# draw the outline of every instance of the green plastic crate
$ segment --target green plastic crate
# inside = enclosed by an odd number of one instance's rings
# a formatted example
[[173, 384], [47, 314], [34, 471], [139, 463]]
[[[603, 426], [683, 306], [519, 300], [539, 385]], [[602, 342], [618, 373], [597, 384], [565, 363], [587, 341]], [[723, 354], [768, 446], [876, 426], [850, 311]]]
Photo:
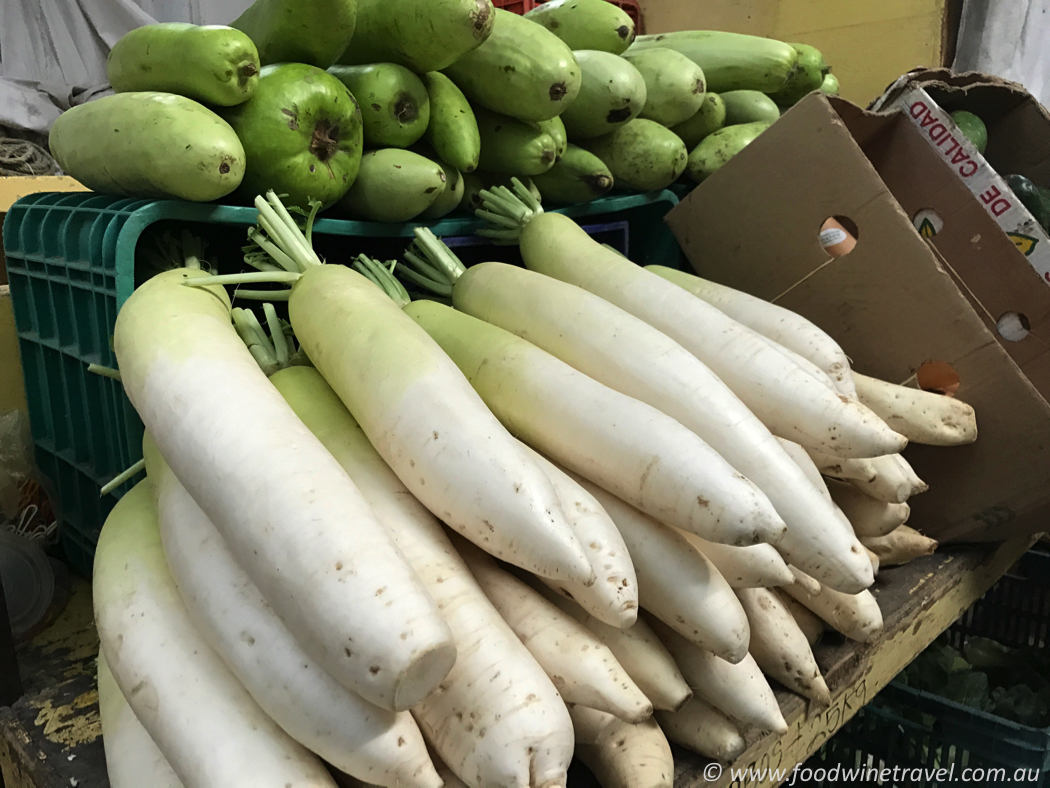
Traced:
[[[95, 543], [105, 517], [130, 483], [101, 498], [100, 487], [141, 458], [142, 425], [118, 382], [86, 372], [88, 363], [117, 366], [110, 344], [117, 312], [136, 287], [136, 252], [143, 234], [188, 227], [203, 236], [226, 263], [219, 270], [241, 270], [240, 253], [247, 228], [256, 222], [254, 208], [173, 201], [145, 201], [86, 193], [41, 193], [22, 198], [8, 211], [4, 225], [4, 244], [37, 463], [53, 485], [62, 543], [70, 563], [83, 574], [90, 575]], [[681, 267], [680, 251], [662, 218], [678, 199], [671, 191], [605, 198], [558, 211], [578, 218], [593, 236], [616, 246], [639, 262]], [[320, 219], [314, 226], [315, 245], [327, 260], [336, 261], [351, 239], [350, 253], [368, 253], [385, 259], [401, 254], [412, 234], [412, 226]], [[521, 262], [516, 247], [497, 247], [473, 235], [482, 224], [474, 218], [451, 218], [429, 225], [469, 263], [481, 259]]]
[[[849, 780], [839, 771], [830, 779], [819, 779], [837, 766], [842, 769], [899, 767], [902, 771], [881, 784], [891, 788], [920, 785], [938, 788], [954, 783], [993, 785], [1011, 783], [1042, 788], [1050, 783], [1050, 728], [1032, 728], [905, 685], [895, 679], [820, 749], [799, 773], [815, 779], [796, 780], [796, 785], [826, 788]], [[1029, 646], [1041, 649], [1050, 647], [1050, 554], [1033, 548], [948, 630], [949, 641], [958, 648], [970, 634], [990, 638], [1011, 647]], [[873, 783], [854, 774], [853, 782]], [[925, 770], [904, 777], [904, 770]], [[925, 778], [916, 783], [911, 777], [921, 775]], [[937, 776], [937, 769], [950, 770]]]

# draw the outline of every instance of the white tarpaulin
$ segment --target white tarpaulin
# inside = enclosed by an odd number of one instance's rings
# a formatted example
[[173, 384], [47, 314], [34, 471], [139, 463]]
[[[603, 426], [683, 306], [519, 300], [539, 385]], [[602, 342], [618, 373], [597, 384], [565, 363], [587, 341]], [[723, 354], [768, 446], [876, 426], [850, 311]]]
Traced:
[[953, 70], [957, 71], [979, 71], [1020, 83], [1045, 106], [1050, 106], [1050, 55], [1047, 50], [1050, 45], [1050, 0], [965, 0]]
[[105, 63], [109, 50], [122, 35], [135, 27], [154, 22], [191, 22], [197, 24], [228, 24], [250, 4], [251, 0], [0, 0], [0, 126], [45, 133], [62, 111], [107, 91]]

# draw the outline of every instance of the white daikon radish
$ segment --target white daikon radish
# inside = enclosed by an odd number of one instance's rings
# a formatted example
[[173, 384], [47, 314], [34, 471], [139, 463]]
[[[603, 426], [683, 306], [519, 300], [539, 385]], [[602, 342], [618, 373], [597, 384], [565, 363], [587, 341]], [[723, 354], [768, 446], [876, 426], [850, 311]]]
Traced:
[[811, 647], [815, 646], [821, 638], [826, 628], [823, 620], [806, 607], [789, 595], [780, 591], [774, 591], [776, 595], [801, 629]]
[[515, 266], [487, 262], [465, 269], [441, 243], [417, 230], [417, 241], [426, 247], [428, 264], [443, 270], [455, 308], [519, 335], [607, 386], [654, 406], [696, 433], [766, 494], [789, 529], [777, 547], [785, 556], [826, 583], [854, 592], [872, 584], [871, 568], [860, 543], [816, 490], [802, 483], [805, 475], [787, 456], [770, 432], [725, 384], [688, 351], [657, 329], [585, 290]]
[[678, 270], [650, 264], [646, 269], [676, 284], [720, 310], [735, 320], [807, 359], [821, 369], [834, 381], [840, 392], [848, 396], [856, 396], [848, 357], [838, 344], [822, 330], [810, 321], [794, 312], [746, 293]]
[[592, 239], [574, 220], [562, 214], [544, 213], [537, 200], [523, 186], [515, 194], [501, 186], [483, 194], [484, 217], [499, 216], [499, 238], [509, 238], [514, 232], [507, 229], [517, 222], [522, 259], [529, 269], [578, 286], [607, 300], [655, 327], [685, 347], [714, 372], [774, 433], [814, 448], [850, 456], [875, 456], [902, 450], [907, 442], [855, 398], [847, 397], [827, 387], [758, 334], [682, 288], [638, 266]]
[[866, 538], [884, 536], [908, 520], [911, 508], [905, 503], [889, 503], [877, 500], [865, 494], [850, 484], [829, 479], [827, 486], [834, 500], [849, 520], [855, 532], [863, 543]]
[[[125, 391], [171, 469], [222, 535], [233, 554], [298, 641], [342, 684], [387, 709], [405, 709], [433, 690], [450, 669], [456, 655], [451, 636], [431, 599], [351, 480], [272, 387], [232, 325], [229, 299], [221, 286], [187, 287], [185, 281], [212, 281], [199, 269], [184, 268], [159, 274], [140, 285], [120, 310], [113, 339]], [[396, 589], [388, 598], [374, 595], [379, 587]]]
[[833, 628], [848, 638], [863, 643], [868, 643], [874, 640], [883, 629], [883, 617], [875, 597], [867, 590], [855, 595], [847, 595], [825, 587], [817, 594], [810, 594], [797, 584], [783, 587], [783, 592], [793, 597]]
[[264, 713], [194, 626], [182, 601], [164, 557], [151, 487], [147, 478], [119, 500], [107, 518], [97, 544], [92, 582], [95, 617], [101, 647], [118, 687], [160, 751], [186, 787], [228, 786], [234, 788], [332, 788], [334, 783], [319, 759], [293, 740]]
[[[344, 265], [324, 265], [273, 191], [255, 201], [261, 229], [249, 230], [249, 237], [269, 253], [250, 253], [245, 261], [269, 269], [270, 277], [294, 282], [288, 297], [288, 315], [304, 352], [338, 394], [380, 454], [414, 495], [445, 523], [492, 554], [542, 576], [588, 582], [594, 578], [583, 549], [569, 527], [545, 475], [521, 451], [448, 356], [401, 308], [408, 298], [396, 302], [366, 277]], [[215, 279], [231, 283], [244, 281], [244, 274]], [[306, 224], [310, 228], [319, 205], [315, 204]]]
[[778, 437], [778, 441], [791, 458], [803, 471], [809, 480], [819, 492], [826, 497], [830, 497], [820, 470], [806, 449], [796, 443]]
[[568, 521], [591, 561], [597, 580], [589, 585], [540, 578], [542, 582], [574, 600], [587, 611], [605, 623], [620, 628], [630, 627], [637, 620], [638, 608], [638, 586], [634, 566], [619, 530], [595, 498], [559, 468], [537, 452], [522, 444], [524, 448], [543, 470], [551, 481]]
[[751, 629], [750, 653], [763, 672], [779, 682], [788, 689], [814, 701], [820, 708], [830, 705], [830, 693], [814, 657], [809, 640], [783, 602], [778, 594], [766, 588], [737, 589], [738, 596], [748, 616]]
[[971, 406], [954, 398], [916, 388], [902, 386], [855, 373], [854, 378], [860, 400], [883, 419], [892, 429], [917, 443], [938, 446], [953, 446], [971, 443], [977, 439], [977, 429], [975, 412]]
[[866, 547], [869, 557], [872, 563], [873, 571], [877, 578], [880, 569], [881, 561], [878, 555], [873, 551], [870, 548]]
[[426, 584], [453, 633], [459, 657], [437, 690], [411, 709], [420, 728], [438, 755], [462, 780], [472, 787], [498, 785], [514, 788], [551, 788], [564, 785], [572, 751], [572, 730], [567, 711], [551, 681], [492, 606], [434, 516], [404, 486], [371, 445], [368, 438], [317, 371], [306, 367], [289, 367], [270, 379], [306, 424], [360, 486], [379, 519], [388, 525], [403, 554]]
[[932, 554], [938, 548], [938, 542], [905, 525], [901, 525], [887, 535], [861, 539], [865, 546], [877, 556], [881, 566], [895, 566], [903, 564], [923, 556]]
[[533, 589], [497, 566], [493, 559], [480, 550], [464, 547], [461, 554], [480, 586], [503, 618], [551, 679], [566, 703], [583, 705], [603, 711], [629, 722], [642, 722], [652, 715], [652, 705], [625, 672], [611, 652], [596, 636]]
[[898, 463], [904, 472], [906, 477], [911, 485], [911, 495], [915, 495], [927, 491], [929, 488], [928, 484], [921, 479], [904, 457], [898, 454], [893, 456], [894, 460]]
[[654, 719], [638, 724], [631, 724], [603, 712], [581, 706], [570, 706], [569, 710], [573, 723], [576, 742], [575, 755], [593, 774], [602, 788], [673, 788], [674, 766], [672, 753], [666, 737]]
[[403, 309], [447, 352], [499, 420], [514, 435], [563, 466], [592, 481], [660, 521], [715, 541], [745, 545], [779, 540], [786, 528], [767, 497], [694, 433], [655, 408], [603, 385], [513, 333], [433, 301], [416, 301]]
[[844, 459], [806, 449], [807, 452], [818, 468], [822, 475], [838, 479], [853, 480], [864, 482], [873, 482], [877, 473], [870, 459]]
[[[431, 758], [439, 776], [443, 783], [443, 788], [469, 788], [466, 784], [445, 764], [431, 751]], [[345, 774], [336, 772], [333, 776], [340, 788], [379, 788], [372, 784], [366, 783]]]
[[217, 531], [161, 458], [148, 434], [143, 442], [147, 471], [153, 484], [165, 556], [182, 598], [195, 625], [258, 704], [290, 736], [340, 770], [371, 783], [386, 786], [415, 786], [433, 788], [441, 784], [427, 753], [425, 742], [410, 713], [382, 710], [339, 684], [299, 645], [234, 558]]
[[678, 710], [693, 694], [673, 659], [645, 621], [640, 618], [630, 628], [622, 629], [610, 626], [590, 615], [575, 603], [543, 585], [532, 578], [530, 584], [564, 612], [576, 619], [608, 647], [623, 668], [656, 709], [671, 711]]
[[903, 466], [892, 454], [868, 460], [877, 474], [872, 480], [848, 479], [848, 482], [867, 495], [881, 501], [891, 503], [904, 503], [917, 491], [914, 482]]
[[593, 484], [578, 478], [579, 482], [595, 497], [617, 525], [633, 560], [638, 579], [640, 605], [689, 640], [732, 662], [742, 660], [747, 653], [748, 629], [746, 616], [730, 586], [710, 561], [691, 546], [681, 532], [660, 523]]
[[813, 594], [818, 594], [822, 588], [819, 582], [796, 567], [790, 566], [789, 568], [793, 575], [795, 584], [808, 593]]
[[702, 700], [694, 697], [678, 712], [657, 712], [655, 717], [666, 736], [670, 741], [707, 757], [721, 761], [732, 761], [744, 751], [746, 744], [737, 726], [724, 715]]
[[126, 701], [106, 663], [104, 653], [100, 652], [98, 658], [98, 670], [97, 675], [99, 712], [110, 788], [184, 788], [182, 783]]
[[649, 620], [651, 627], [671, 653], [694, 693], [694, 698], [700, 698], [741, 725], [752, 726], [764, 732], [784, 733], [788, 729], [774, 694], [751, 653], [735, 665], [686, 640], [658, 620]]
[[719, 572], [733, 588], [748, 587], [774, 587], [795, 582], [794, 576], [776, 548], [770, 545], [760, 544], [744, 547], [739, 547], [710, 542], [685, 532], [680, 532], [699, 552], [711, 561]]

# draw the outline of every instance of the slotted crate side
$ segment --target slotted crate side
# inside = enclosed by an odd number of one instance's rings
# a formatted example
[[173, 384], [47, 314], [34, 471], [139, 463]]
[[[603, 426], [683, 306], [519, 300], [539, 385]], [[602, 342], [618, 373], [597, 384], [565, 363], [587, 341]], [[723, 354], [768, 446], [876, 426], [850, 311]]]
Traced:
[[[90, 576], [95, 544], [104, 519], [134, 479], [102, 498], [99, 488], [141, 458], [142, 424], [117, 381], [87, 372], [88, 363], [116, 367], [111, 340], [117, 312], [134, 290], [136, 253], [144, 233], [188, 229], [200, 234], [229, 261], [219, 269], [239, 270], [246, 229], [255, 223], [256, 211], [249, 207], [122, 199], [89, 193], [42, 194], [28, 196], [11, 207], [4, 224], [4, 241], [37, 464], [51, 483], [63, 547], [73, 567]], [[661, 220], [678, 199], [669, 192], [616, 196], [558, 211], [575, 216], [596, 240], [610, 244], [639, 262], [681, 266], [678, 245]], [[323, 258], [336, 263], [363, 252], [386, 260], [400, 256], [412, 235], [412, 226], [320, 219], [314, 226], [315, 244]], [[482, 224], [470, 216], [443, 220], [430, 225], [468, 263], [492, 260], [521, 264], [516, 246], [497, 246], [473, 234]]]
[[[987, 783], [1012, 781], [1034, 786], [1050, 786], [1050, 730], [1021, 725], [894, 681], [837, 733], [805, 766], [809, 769], [890, 767], [899, 766], [902, 770], [918, 768], [929, 770], [952, 769], [948, 779], [925, 779], [922, 784], [935, 788], [962, 780], [962, 769], [1004, 769], [992, 775], [1005, 775], [1006, 780], [989, 778]], [[1050, 553], [1032, 549], [946, 632], [952, 645], [961, 646], [967, 636], [991, 637], [1007, 646], [1047, 648], [1050, 619]], [[890, 780], [882, 784], [894, 788], [916, 784], [908, 779]], [[812, 779], [805, 784], [819, 787], [830, 786], [832, 781]]]

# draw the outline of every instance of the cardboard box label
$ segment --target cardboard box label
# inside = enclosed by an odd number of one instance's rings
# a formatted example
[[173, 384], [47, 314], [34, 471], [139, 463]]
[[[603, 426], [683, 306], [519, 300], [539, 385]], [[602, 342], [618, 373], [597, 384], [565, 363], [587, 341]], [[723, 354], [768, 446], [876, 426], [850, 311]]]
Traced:
[[[923, 137], [955, 171], [986, 210], [995, 220], [1048, 286], [1050, 286], [1050, 239], [1033, 217], [1013, 193], [1005, 181], [988, 163], [958, 128], [948, 113], [939, 107], [922, 88], [910, 87], [888, 102], [884, 107], [900, 109], [923, 133]], [[933, 237], [938, 229], [932, 221], [918, 228], [925, 237]]]

